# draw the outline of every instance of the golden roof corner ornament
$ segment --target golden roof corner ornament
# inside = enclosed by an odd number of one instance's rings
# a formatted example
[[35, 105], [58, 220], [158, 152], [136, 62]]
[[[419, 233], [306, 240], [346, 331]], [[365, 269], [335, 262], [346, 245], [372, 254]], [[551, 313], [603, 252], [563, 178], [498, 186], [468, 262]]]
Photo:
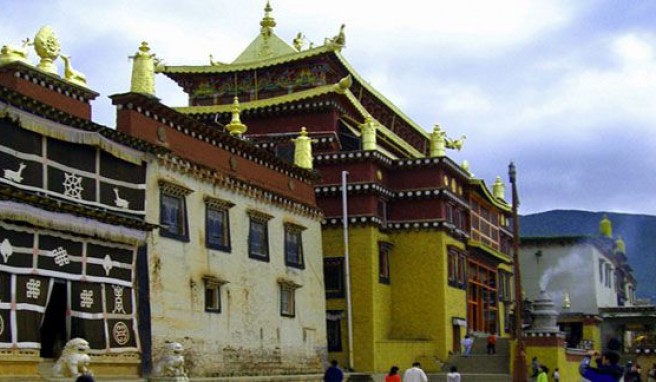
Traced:
[[83, 87], [87, 87], [86, 76], [72, 68], [71, 61], [71, 56], [66, 55], [62, 54], [60, 56], [63, 61], [65, 65], [64, 72], [64, 76], [65, 80], [72, 83]]
[[334, 85], [337, 92], [341, 94], [345, 93], [351, 86], [353, 82], [353, 80], [351, 74], [350, 74], [345, 77], [341, 79], [338, 83]]
[[155, 71], [161, 60], [157, 59], [154, 53], [150, 53], [150, 48], [147, 42], [143, 41], [138, 50], [133, 56], [129, 56], [133, 61], [131, 80], [131, 92], [155, 96]]
[[362, 146], [362, 150], [369, 151], [376, 150], [377, 146], [376, 137], [376, 123], [371, 116], [366, 116], [364, 123], [360, 125], [361, 133]]
[[345, 28], [345, 24], [342, 24], [338, 33], [338, 34], [331, 38], [326, 38], [324, 45], [330, 46], [336, 50], [339, 51], [344, 47], [345, 47], [345, 34], [344, 32]]
[[228, 125], [226, 125], [226, 128], [232, 136], [241, 137], [241, 135], [245, 133], [248, 129], [246, 125], [241, 122], [240, 117], [240, 106], [237, 95], [235, 96], [233, 101], [232, 110], [232, 119]]
[[219, 61], [215, 61], [213, 55], [214, 54], [209, 54], [209, 61], [211, 66], [218, 66], [225, 65], [225, 63]]
[[293, 39], [293, 45], [296, 50], [300, 52], [302, 49], [304, 45], [305, 36], [301, 33], [303, 32], [298, 32], [297, 36]]
[[309, 138], [306, 127], [302, 127], [298, 137], [291, 140], [295, 145], [294, 160], [294, 164], [299, 167], [307, 169], [313, 169], [312, 143], [316, 143], [318, 140]]
[[460, 151], [467, 137], [464, 135], [459, 139], [454, 139], [446, 138], [446, 148]]
[[22, 42], [22, 46], [18, 47], [7, 44], [8, 45], [3, 45], [0, 51], [0, 65], [7, 64], [13, 62], [22, 62], [32, 66], [28, 59], [28, 46], [33, 45], [33, 42], [28, 38], [24, 39]]
[[273, 29], [276, 25], [275, 19], [271, 16], [272, 8], [268, 0], [265, 7], [265, 14], [263, 18], [260, 23], [261, 27], [261, 31], [262, 35], [266, 36], [270, 36], [273, 31]]
[[37, 67], [41, 70], [47, 73], [58, 75], [57, 68], [54, 63], [60, 53], [60, 43], [55, 33], [49, 25], [44, 25], [37, 33], [34, 39], [34, 47], [37, 54], [41, 59]]
[[497, 176], [496, 179], [495, 183], [493, 185], [493, 194], [496, 198], [500, 199], [505, 200], [505, 186], [503, 182], [502, 181], [500, 176]]
[[466, 159], [461, 162], [460, 167], [471, 177], [473, 177], [475, 175], [471, 172], [470, 167], [470, 163]]
[[433, 131], [430, 135], [430, 142], [429, 157], [444, 157], [446, 154], [446, 133], [441, 129], [439, 124], [435, 124]]

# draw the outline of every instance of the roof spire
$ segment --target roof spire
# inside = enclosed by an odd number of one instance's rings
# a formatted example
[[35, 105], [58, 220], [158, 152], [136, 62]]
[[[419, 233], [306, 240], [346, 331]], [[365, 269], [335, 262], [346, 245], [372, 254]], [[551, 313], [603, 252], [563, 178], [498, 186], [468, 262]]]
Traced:
[[268, 0], [264, 9], [265, 11], [265, 15], [260, 23], [261, 27], [261, 33], [268, 36], [272, 33], [273, 29], [276, 25], [275, 19], [271, 15], [272, 9], [270, 5], [269, 0]]
[[241, 122], [240, 117], [240, 107], [237, 95], [235, 96], [233, 101], [232, 110], [232, 119], [226, 127], [229, 132], [232, 136], [241, 137], [243, 133], [247, 132], [247, 126]]

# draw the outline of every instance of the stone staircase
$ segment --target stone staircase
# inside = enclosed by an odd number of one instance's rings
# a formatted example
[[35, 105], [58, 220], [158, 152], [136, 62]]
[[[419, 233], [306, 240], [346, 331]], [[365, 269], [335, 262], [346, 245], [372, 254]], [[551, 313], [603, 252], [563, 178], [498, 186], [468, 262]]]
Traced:
[[504, 382], [511, 381], [511, 376], [509, 368], [510, 362], [510, 352], [508, 339], [502, 338], [498, 339], [496, 347], [496, 354], [490, 355], [486, 354], [486, 337], [479, 337], [475, 339], [471, 355], [467, 356], [461, 355], [451, 355], [444, 364], [442, 369], [442, 373], [429, 374], [429, 382], [439, 382], [446, 381], [446, 374], [452, 366], [456, 366], [461, 374], [464, 381], [471, 382]]

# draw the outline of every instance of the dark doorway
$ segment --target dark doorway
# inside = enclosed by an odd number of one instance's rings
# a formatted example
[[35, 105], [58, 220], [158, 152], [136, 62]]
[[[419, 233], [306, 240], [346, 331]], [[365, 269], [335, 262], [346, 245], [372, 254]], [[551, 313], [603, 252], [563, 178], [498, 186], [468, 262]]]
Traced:
[[46, 308], [44, 319], [40, 329], [41, 343], [41, 347], [40, 356], [44, 358], [57, 358], [59, 357], [67, 339], [66, 332], [66, 323], [67, 293], [66, 282], [62, 280], [55, 280], [49, 302]]

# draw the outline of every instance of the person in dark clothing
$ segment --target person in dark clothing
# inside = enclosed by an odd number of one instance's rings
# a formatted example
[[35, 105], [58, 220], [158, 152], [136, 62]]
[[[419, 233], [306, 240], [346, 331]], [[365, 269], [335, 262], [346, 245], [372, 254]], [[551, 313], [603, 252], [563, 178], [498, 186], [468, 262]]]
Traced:
[[93, 376], [86, 374], [84, 374], [77, 377], [76, 382], [95, 382]]
[[[623, 375], [623, 368], [618, 365], [619, 359], [620, 358], [618, 353], [610, 350], [606, 350], [599, 357], [599, 353], [593, 351], [584, 357], [579, 366], [579, 373], [585, 378], [592, 382], [619, 382]], [[593, 356], [596, 357], [596, 363], [597, 367], [590, 366], [591, 361]]]
[[640, 365], [629, 362], [626, 367], [626, 373], [624, 377], [624, 382], [642, 382]]
[[331, 361], [331, 366], [327, 369], [324, 375], [323, 381], [328, 382], [342, 382], [343, 380], [343, 374], [342, 370], [338, 367], [338, 363], [335, 359]]

